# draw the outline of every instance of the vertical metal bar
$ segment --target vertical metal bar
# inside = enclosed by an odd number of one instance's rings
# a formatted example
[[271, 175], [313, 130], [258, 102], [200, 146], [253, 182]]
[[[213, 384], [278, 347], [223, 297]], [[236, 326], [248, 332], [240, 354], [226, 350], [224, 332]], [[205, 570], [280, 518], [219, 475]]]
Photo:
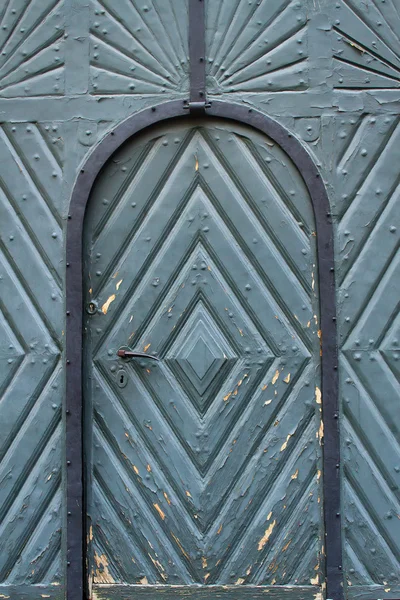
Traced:
[[205, 103], [206, 97], [205, 72], [205, 7], [204, 9], [205, 0], [189, 0], [189, 49], [190, 71], [190, 104]]
[[83, 600], [84, 566], [83, 477], [82, 404], [82, 278], [82, 230], [84, 213], [87, 199], [87, 189], [78, 178], [73, 211], [68, 217], [66, 257], [67, 261], [66, 286], [67, 294], [66, 329], [66, 473], [67, 515], [66, 585], [68, 600]]

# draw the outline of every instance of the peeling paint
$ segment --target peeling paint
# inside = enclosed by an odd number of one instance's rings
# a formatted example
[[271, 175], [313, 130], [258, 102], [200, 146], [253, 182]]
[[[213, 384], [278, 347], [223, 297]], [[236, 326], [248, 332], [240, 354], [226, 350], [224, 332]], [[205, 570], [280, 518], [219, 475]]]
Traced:
[[295, 472], [295, 473], [292, 474], [291, 477], [292, 480], [297, 479], [299, 471], [299, 470], [298, 468]]
[[288, 435], [285, 442], [282, 445], [280, 449], [281, 452], [285, 450], [287, 448], [288, 442], [290, 438], [292, 435], [293, 434], [288, 434]]
[[112, 294], [103, 305], [101, 309], [101, 310], [105, 316], [106, 315], [108, 311], [109, 307], [114, 300], [116, 299], [116, 295], [114, 294]]
[[183, 555], [189, 560], [191, 559], [184, 549], [178, 537], [173, 534], [175, 533], [171, 532], [171, 534], [173, 538], [178, 546]]
[[321, 419], [319, 429], [317, 433], [317, 439], [319, 439], [320, 446], [322, 444], [322, 440], [324, 436], [324, 425], [322, 420]]
[[165, 520], [165, 514], [157, 503], [152, 504], [162, 519], [163, 520]]
[[287, 384], [289, 384], [291, 376], [291, 375], [292, 374], [288, 373], [287, 377], [286, 377], [282, 380]]
[[121, 284], [122, 284], [123, 280], [124, 279], [122, 279], [118, 281], [116, 285], [116, 290], [118, 291]]
[[264, 547], [268, 541], [276, 524], [276, 520], [274, 520], [266, 530], [263, 536], [260, 540], [258, 544], [258, 550], [261, 551]]
[[279, 370], [277, 369], [272, 379], [272, 384], [274, 385], [278, 379], [280, 374]]
[[98, 568], [95, 571], [93, 579], [94, 583], [101, 584], [111, 584], [115, 582], [112, 576], [109, 572], [108, 567], [109, 565], [108, 560], [105, 554], [100, 555], [99, 556], [95, 550], [94, 555], [94, 559]]
[[143, 350], [145, 351], [143, 352], [148, 352], [146, 351], [150, 348], [151, 344], [152, 343], [149, 343], [145, 345]]
[[320, 388], [317, 386], [315, 389], [315, 397], [316, 403], [320, 405], [322, 401], [321, 392]]

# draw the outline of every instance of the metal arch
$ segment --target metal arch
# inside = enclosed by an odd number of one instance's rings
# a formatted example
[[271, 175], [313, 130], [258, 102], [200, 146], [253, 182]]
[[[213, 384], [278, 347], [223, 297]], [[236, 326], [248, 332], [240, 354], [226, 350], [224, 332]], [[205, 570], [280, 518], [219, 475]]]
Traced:
[[[67, 600], [83, 600], [85, 586], [85, 540], [83, 466], [84, 461], [83, 430], [82, 360], [83, 292], [82, 245], [83, 223], [88, 200], [92, 186], [102, 167], [114, 152], [129, 138], [152, 125], [173, 118], [187, 116], [187, 105], [181, 101], [172, 101], [146, 109], [127, 119], [106, 136], [92, 152], [78, 175], [72, 194], [68, 218], [66, 250], [67, 260], [66, 293], [66, 363], [67, 367], [66, 384], [66, 450], [67, 472], [66, 480], [67, 498]], [[327, 588], [327, 598], [338, 600], [343, 599], [341, 526], [340, 509], [340, 457], [336, 309], [333, 238], [333, 229], [329, 202], [323, 181], [314, 162], [299, 140], [273, 119], [257, 111], [238, 104], [221, 101], [215, 101], [204, 109], [206, 115], [245, 123], [267, 135], [279, 145], [291, 158], [305, 181], [310, 195], [316, 221], [318, 274], [320, 295], [320, 312], [322, 336], [322, 388], [324, 428], [323, 475]]]

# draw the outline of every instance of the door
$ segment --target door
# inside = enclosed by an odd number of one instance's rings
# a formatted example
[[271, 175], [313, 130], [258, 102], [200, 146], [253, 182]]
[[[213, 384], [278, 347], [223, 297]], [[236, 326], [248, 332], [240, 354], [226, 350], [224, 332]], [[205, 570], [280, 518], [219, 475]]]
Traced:
[[[192, 597], [258, 598], [261, 592], [271, 592], [273, 598], [322, 598], [324, 565], [321, 461], [323, 432], [320, 385], [320, 346], [315, 233], [312, 206], [302, 178], [287, 155], [267, 137], [233, 122], [208, 119], [175, 120], [151, 129], [127, 142], [108, 162], [93, 187], [85, 223], [85, 418], [88, 581], [94, 598], [126, 599], [161, 594], [174, 599], [180, 589]], [[129, 351], [149, 355], [129, 357]]]

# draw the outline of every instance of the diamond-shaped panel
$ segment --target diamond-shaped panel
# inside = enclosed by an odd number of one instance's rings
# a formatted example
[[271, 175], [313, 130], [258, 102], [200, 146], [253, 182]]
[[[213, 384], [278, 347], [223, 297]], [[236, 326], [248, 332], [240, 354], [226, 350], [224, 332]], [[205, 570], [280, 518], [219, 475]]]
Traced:
[[197, 337], [187, 357], [186, 362], [192, 369], [197, 377], [202, 380], [211, 367], [217, 361], [219, 362], [218, 371], [221, 365], [221, 360], [216, 357], [207, 343], [200, 334], [200, 337]]
[[175, 341], [167, 359], [169, 365], [179, 379], [189, 398], [193, 399], [196, 407], [200, 413], [204, 414], [210, 405], [217, 391], [222, 385], [238, 358], [221, 329], [201, 300], [195, 306], [185, 325]]

